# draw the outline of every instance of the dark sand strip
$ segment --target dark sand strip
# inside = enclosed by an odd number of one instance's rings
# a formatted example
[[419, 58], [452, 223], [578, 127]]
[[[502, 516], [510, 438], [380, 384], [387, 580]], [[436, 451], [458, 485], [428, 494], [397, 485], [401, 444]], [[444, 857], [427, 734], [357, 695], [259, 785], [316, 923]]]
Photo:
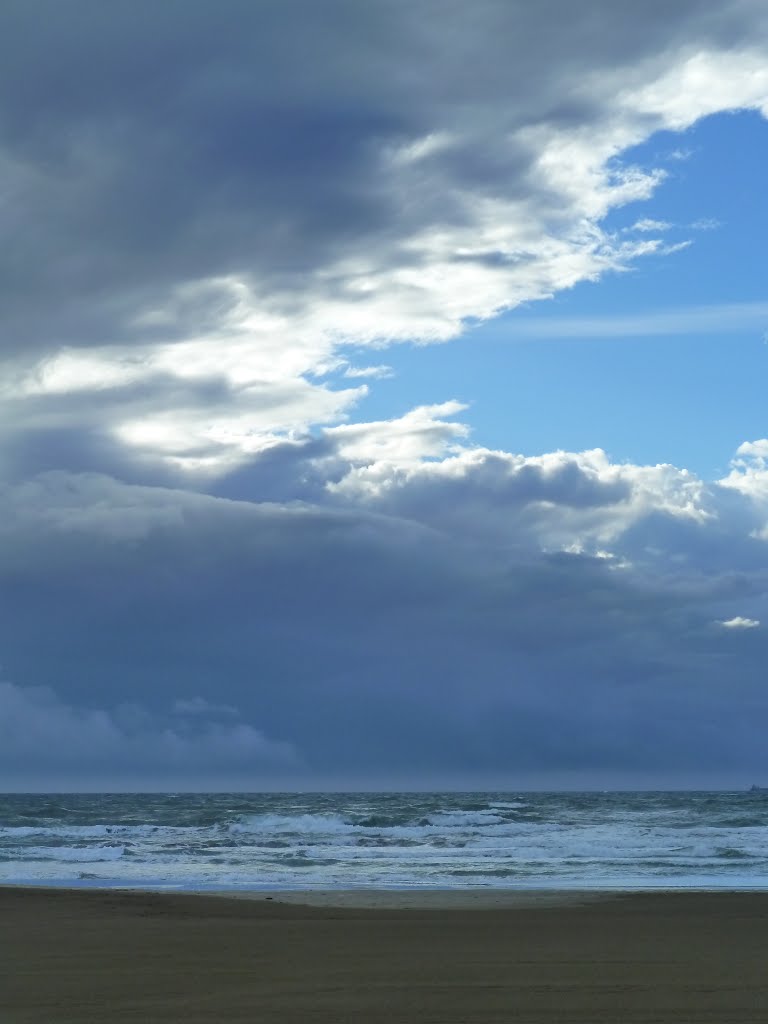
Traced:
[[253, 900], [144, 893], [0, 888], [0, 1021], [4, 1024], [118, 1024], [130, 1022], [289, 1024], [581, 1024], [765, 1024], [768, 1020], [768, 894], [757, 893], [672, 893], [533, 900], [488, 909], [412, 906], [407, 909], [309, 906], [274, 898]]

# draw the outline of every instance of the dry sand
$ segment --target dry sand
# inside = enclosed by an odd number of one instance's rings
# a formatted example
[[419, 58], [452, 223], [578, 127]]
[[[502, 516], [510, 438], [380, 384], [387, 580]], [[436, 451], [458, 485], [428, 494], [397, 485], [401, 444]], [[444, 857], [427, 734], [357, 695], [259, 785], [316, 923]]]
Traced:
[[0, 888], [0, 1023], [71, 1024], [138, 1022], [329, 1024], [555, 1024], [667, 1024], [765, 1024], [768, 1019], [768, 893], [555, 894], [261, 894], [253, 899], [172, 894]]

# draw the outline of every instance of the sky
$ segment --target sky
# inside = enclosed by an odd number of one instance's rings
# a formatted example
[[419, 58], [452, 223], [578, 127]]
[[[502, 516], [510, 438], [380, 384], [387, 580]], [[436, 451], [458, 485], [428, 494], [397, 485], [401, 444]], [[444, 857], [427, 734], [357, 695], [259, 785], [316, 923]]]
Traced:
[[739, 788], [768, 781], [768, 423], [765, 400], [768, 365], [765, 170], [768, 153], [768, 10], [762, 0], [657, 2], [522, 0], [241, 0], [6, 0], [0, 11], [0, 706], [0, 790], [564, 788]]

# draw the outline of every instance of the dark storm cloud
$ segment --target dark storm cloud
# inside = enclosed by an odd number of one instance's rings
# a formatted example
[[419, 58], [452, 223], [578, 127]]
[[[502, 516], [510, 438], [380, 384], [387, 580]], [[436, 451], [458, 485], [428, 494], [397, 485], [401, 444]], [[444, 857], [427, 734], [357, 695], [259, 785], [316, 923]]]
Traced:
[[[715, 619], [755, 601], [745, 590], [684, 577], [650, 583], [592, 557], [487, 549], [391, 516], [303, 507], [257, 506], [156, 488], [127, 487], [104, 478], [54, 475], [6, 493], [2, 549], [2, 587], [7, 599], [0, 640], [16, 706], [39, 706], [26, 690], [31, 682], [51, 686], [57, 696], [45, 698], [46, 715], [89, 721], [97, 709], [119, 732], [122, 751], [146, 743], [146, 765], [128, 762], [98, 745], [86, 756], [63, 736], [45, 764], [60, 758], [70, 772], [98, 770], [133, 779], [171, 777], [173, 765], [156, 749], [171, 706], [192, 696], [237, 709], [243, 721], [292, 746], [301, 762], [263, 759], [243, 747], [242, 762], [201, 750], [198, 769], [253, 785], [307, 784], [329, 778], [360, 782], [482, 775], [512, 779], [550, 772], [636, 772], [651, 780], [720, 766], [754, 772], [763, 748], [755, 717], [763, 712], [762, 667], [767, 653], [765, 631], [716, 628]], [[128, 696], [147, 716], [138, 737], [121, 724], [119, 706]], [[38, 764], [32, 743], [23, 752], [15, 747], [17, 768], [31, 774]], [[194, 717], [198, 731], [218, 721], [216, 736], [231, 726], [213, 711]], [[713, 740], [713, 723], [726, 724]], [[768, 558], [754, 571], [765, 576]]]
[[337, 446], [328, 437], [313, 437], [301, 440], [280, 442], [212, 484], [210, 491], [217, 496], [238, 500], [262, 502], [284, 502], [297, 501], [323, 503], [328, 499], [327, 488], [328, 482], [338, 482], [350, 469], [349, 463], [338, 455]]
[[[361, 106], [350, 81], [335, 81], [336, 16], [316, 4], [296, 5], [295, 18], [286, 18], [284, 4], [98, 4], [77, 2], [65, 8], [58, 4], [8, 5], [3, 12], [1, 143], [7, 159], [12, 202], [4, 217], [12, 245], [0, 268], [6, 312], [39, 313], [39, 297], [65, 313], [59, 336], [81, 343], [76, 333], [81, 313], [72, 303], [85, 295], [106, 316], [182, 280], [237, 271], [302, 272], [326, 259], [326, 246], [355, 227], [373, 230], [385, 212], [352, 181], [368, 173], [374, 140], [392, 131], [392, 118], [374, 102]], [[358, 35], [376, 34], [374, 10], [365, 18], [349, 16], [343, 47], [370, 49]], [[34, 315], [25, 333], [36, 329]]]

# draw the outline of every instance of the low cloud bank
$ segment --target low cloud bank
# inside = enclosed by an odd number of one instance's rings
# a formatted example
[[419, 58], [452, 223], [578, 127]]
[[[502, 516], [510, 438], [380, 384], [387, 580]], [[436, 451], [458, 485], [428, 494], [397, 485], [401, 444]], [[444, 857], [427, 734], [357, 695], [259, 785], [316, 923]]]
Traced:
[[[21, 724], [9, 729], [6, 753], [21, 776], [85, 765], [109, 778], [126, 771], [139, 781], [188, 774], [247, 787], [311, 786], [329, 780], [347, 785], [439, 783], [440, 779], [493, 779], [513, 785], [550, 779], [631, 777], [649, 784], [756, 775], [763, 755], [765, 631], [755, 625], [764, 618], [768, 549], [759, 534], [768, 512], [754, 478], [742, 488], [705, 483], [671, 467], [615, 466], [602, 453], [558, 454], [537, 461], [471, 451], [411, 468], [388, 487], [327, 496], [326, 503], [253, 503], [157, 488], [129, 486], [105, 477], [54, 474], [6, 491], [5, 506], [14, 510], [0, 532], [0, 586], [11, 595], [0, 631], [6, 674], [19, 685], [4, 692]], [[41, 679], [55, 680], [56, 695], [31, 696]], [[123, 703], [145, 709], [135, 720], [116, 710]], [[377, 481], [391, 477], [371, 464]]]

